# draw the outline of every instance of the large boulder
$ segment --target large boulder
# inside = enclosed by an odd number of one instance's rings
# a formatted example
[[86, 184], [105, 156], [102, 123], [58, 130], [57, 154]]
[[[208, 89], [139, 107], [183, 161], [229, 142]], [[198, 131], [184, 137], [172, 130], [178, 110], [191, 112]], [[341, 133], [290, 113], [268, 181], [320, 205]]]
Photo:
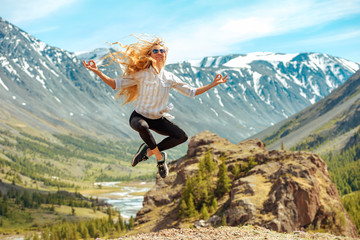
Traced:
[[[356, 228], [344, 209], [336, 188], [330, 179], [325, 162], [318, 156], [309, 152], [267, 151], [264, 143], [256, 139], [244, 141], [238, 144], [234, 144], [206, 130], [190, 139], [187, 155], [169, 164], [169, 176], [164, 179], [158, 176], [155, 185], [144, 197], [143, 207], [138, 213], [135, 220], [135, 227], [139, 232], [156, 231], [171, 227], [187, 227], [200, 219], [179, 219], [179, 206], [186, 179], [197, 172], [199, 162], [206, 152], [210, 151], [215, 162], [219, 165], [221, 157], [225, 156], [227, 169], [232, 183], [230, 192], [218, 201], [218, 208], [214, 214], [226, 218], [227, 224], [231, 226], [250, 224], [264, 227], [281, 232], [289, 232], [307, 229], [321, 229], [339, 235], [344, 235], [352, 237], [358, 237]], [[254, 167], [238, 176], [233, 176], [232, 169], [237, 165], [242, 166], [250, 161], [255, 162]]]

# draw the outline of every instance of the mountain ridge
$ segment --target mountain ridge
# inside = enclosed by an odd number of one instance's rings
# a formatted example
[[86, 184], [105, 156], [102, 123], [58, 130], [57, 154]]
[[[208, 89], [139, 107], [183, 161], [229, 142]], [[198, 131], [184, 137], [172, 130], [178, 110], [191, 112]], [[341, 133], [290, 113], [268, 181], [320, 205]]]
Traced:
[[[319, 53], [282, 54], [270, 53], [252, 53], [213, 57], [206, 57], [196, 63], [192, 61], [165, 65], [167, 70], [173, 72], [182, 80], [195, 87], [199, 87], [210, 83], [217, 73], [228, 74], [230, 78], [227, 83], [192, 99], [186, 98], [175, 91], [171, 92], [170, 100], [175, 106], [173, 113], [175, 120], [190, 136], [205, 130], [211, 130], [236, 143], [290, 116], [322, 98], [346, 80], [360, 65], [349, 61]], [[137, 134], [128, 126], [128, 118], [133, 109], [131, 105], [120, 106], [121, 102], [114, 101], [115, 93], [91, 72], [83, 67], [80, 58], [101, 58], [105, 53], [105, 49], [97, 49], [90, 53], [76, 54], [54, 47], [49, 46], [1, 18], [1, 26], [0, 59], [0, 92], [2, 117], [0, 119], [2, 125], [10, 129], [20, 127], [30, 132], [42, 132], [50, 137], [48, 133], [73, 133], [100, 138], [130, 140], [139, 139]], [[99, 68], [112, 78], [122, 75], [119, 65], [114, 64], [107, 66], [105, 64]]]
[[[268, 149], [274, 149], [279, 148], [282, 142], [285, 143], [285, 147], [289, 148], [302, 141], [302, 139], [318, 129], [328, 121], [336, 118], [356, 103], [360, 97], [360, 86], [359, 82], [360, 76], [360, 71], [357, 71], [354, 75], [350, 77], [348, 81], [326, 97], [315, 104], [294, 115], [290, 118], [279, 123], [275, 126], [267, 129], [253, 136], [257, 138], [263, 139], [268, 142]], [[299, 135], [300, 131], [304, 134]], [[355, 128], [356, 126], [351, 127]]]

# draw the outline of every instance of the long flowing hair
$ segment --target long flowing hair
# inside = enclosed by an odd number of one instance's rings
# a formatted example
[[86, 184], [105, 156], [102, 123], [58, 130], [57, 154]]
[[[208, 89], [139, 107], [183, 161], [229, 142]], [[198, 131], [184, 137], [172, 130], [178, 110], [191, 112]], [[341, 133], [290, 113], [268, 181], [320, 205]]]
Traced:
[[[154, 46], [159, 45], [165, 48], [167, 55], [167, 49], [162, 39], [158, 37], [152, 37], [145, 35], [141, 37], [133, 35], [135, 37], [139, 40], [136, 43], [125, 45], [119, 42], [111, 43], [111, 45], [118, 44], [123, 50], [116, 49], [117, 51], [108, 54], [102, 59], [110, 59], [108, 65], [114, 62], [118, 63], [122, 66], [123, 72], [123, 77], [134, 77], [134, 74], [138, 72], [149, 68], [152, 66], [156, 67], [156, 60], [151, 57], [151, 50]], [[124, 98], [123, 104], [127, 104], [136, 100], [138, 93], [137, 89], [137, 85], [126, 88], [123, 88], [118, 91], [117, 96], [119, 98]], [[166, 55], [165, 58], [166, 61]]]

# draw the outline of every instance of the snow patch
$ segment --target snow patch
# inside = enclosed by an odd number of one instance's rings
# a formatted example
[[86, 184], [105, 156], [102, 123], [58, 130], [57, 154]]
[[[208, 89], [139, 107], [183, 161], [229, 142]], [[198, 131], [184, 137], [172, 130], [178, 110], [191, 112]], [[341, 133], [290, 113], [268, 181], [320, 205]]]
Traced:
[[89, 51], [75, 52], [74, 55], [75, 56], [79, 59], [89, 60], [92, 59], [96, 58], [100, 58], [110, 53], [108, 48], [96, 48], [95, 50]]
[[37, 80], [42, 84], [43, 88], [45, 88], [46, 90], [45, 81], [40, 78], [40, 76], [36, 76], [35, 79]]
[[229, 112], [225, 110], [223, 110], [223, 112], [234, 118], [235, 118], [235, 116]]
[[286, 88], [289, 88], [289, 86], [287, 82], [286, 81], [287, 77], [286, 75], [282, 73], [277, 69], [276, 71], [276, 75], [275, 75], [277, 80]]
[[254, 88], [254, 89], [258, 96], [260, 96], [260, 90], [261, 86], [260, 83], [260, 79], [262, 75], [257, 72], [253, 72]]
[[218, 99], [219, 100], [219, 104], [223, 107], [224, 107], [224, 103], [223, 105], [222, 100], [219, 94], [218, 89], [215, 88], [214, 91], [215, 95]]
[[330, 76], [328, 75], [326, 75], [325, 78], [326, 84], [329, 86], [330, 90], [330, 91], [334, 89], [335, 87], [336, 89], [336, 84], [334, 83], [335, 82], [330, 80]]
[[24, 58], [23, 65], [23, 71], [26, 73], [32, 78], [35, 76], [29, 72], [28, 69], [32, 70], [31, 69], [29, 65]]
[[353, 62], [351, 62], [347, 60], [339, 58], [335, 58], [343, 64], [343, 66], [347, 67], [350, 71], [355, 72], [358, 70], [359, 70], [359, 68], [360, 64]]
[[55, 96], [54, 95], [55, 100], [59, 102], [60, 103], [62, 103], [60, 99]]
[[316, 96], [315, 96], [312, 98], [308, 100], [312, 103], [310, 104], [314, 104], [316, 101]]
[[227, 95], [231, 97], [233, 99], [235, 99], [234, 95], [230, 92], [227, 92]]
[[306, 99], [307, 99], [307, 97], [305, 93], [304, 94], [303, 89], [300, 88], [300, 95]]
[[204, 67], [210, 67], [213, 62], [215, 59], [214, 57], [208, 57], [205, 64], [204, 63]]
[[289, 116], [286, 114], [284, 109], [282, 109], [282, 115], [287, 119]]
[[224, 57], [218, 57], [216, 60], [214, 68], [215, 67], [219, 67], [220, 63], [223, 58]]
[[246, 68], [250, 68], [249, 64], [254, 61], [256, 61], [261, 60], [270, 62], [274, 64], [275, 66], [279, 62], [283, 62], [287, 63], [291, 61], [294, 57], [298, 55], [299, 54], [279, 54], [267, 52], [253, 52], [255, 53], [250, 53], [244, 56], [240, 56], [231, 60], [227, 62], [227, 63], [223, 65], [227, 67]]
[[11, 66], [9, 60], [8, 62], [7, 58], [1, 56], [0, 58], [1, 66], [3, 67], [11, 74], [18, 76], [18, 75], [15, 69]]
[[211, 108], [210, 108], [215, 114], [218, 118], [219, 115], [216, 111], [215, 109]]
[[192, 65], [190, 66], [196, 67], [200, 67], [202, 60], [191, 60], [187, 61]]
[[311, 75], [308, 80], [309, 83], [311, 88], [312, 89], [314, 94], [320, 97], [321, 97], [320, 92], [319, 86], [315, 83], [313, 82], [313, 78]]
[[244, 93], [247, 88], [243, 85], [244, 84], [239, 83], [238, 84], [241, 88], [243, 91]]
[[9, 91], [9, 89], [8, 88], [2, 80], [0, 77], [0, 83], [5, 89], [5, 90]]
[[45, 50], [44, 49], [46, 48], [47, 44], [41, 41], [34, 41], [32, 45], [31, 45], [34, 49], [36, 51], [41, 55], [41, 52]]

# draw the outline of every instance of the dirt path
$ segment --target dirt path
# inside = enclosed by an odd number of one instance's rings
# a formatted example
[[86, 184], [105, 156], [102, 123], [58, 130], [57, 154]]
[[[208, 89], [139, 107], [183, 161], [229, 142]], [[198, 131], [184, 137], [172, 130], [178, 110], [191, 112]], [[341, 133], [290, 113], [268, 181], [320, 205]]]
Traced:
[[125, 236], [118, 239], [135, 240], [227, 240], [244, 239], [248, 240], [253, 239], [264, 239], [268, 240], [277, 239], [285, 240], [300, 239], [304, 239], [329, 240], [333, 239], [340, 240], [349, 240], [354, 238], [340, 237], [325, 233], [310, 233], [299, 231], [294, 232], [286, 234], [284, 233], [280, 233], [256, 226], [245, 226], [241, 227], [229, 227], [209, 228], [187, 229], [167, 229], [157, 232], [148, 233], [144, 234], [139, 234], [132, 236]]

